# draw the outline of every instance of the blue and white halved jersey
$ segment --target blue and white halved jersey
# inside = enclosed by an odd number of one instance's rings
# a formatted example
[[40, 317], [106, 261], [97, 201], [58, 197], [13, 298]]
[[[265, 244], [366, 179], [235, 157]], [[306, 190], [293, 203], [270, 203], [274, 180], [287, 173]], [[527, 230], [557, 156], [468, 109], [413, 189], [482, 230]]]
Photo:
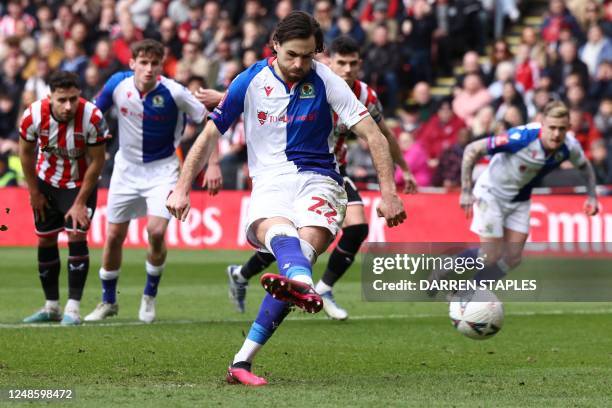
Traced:
[[162, 76], [152, 90], [145, 95], [141, 95], [135, 84], [133, 71], [118, 72], [110, 77], [100, 93], [96, 98], [95, 103], [104, 114], [114, 104], [117, 110], [119, 132], [119, 150], [123, 158], [133, 163], [147, 163], [175, 156], [175, 150], [183, 133], [187, 114], [194, 122], [199, 123], [205, 118], [206, 110], [202, 104], [183, 86], [175, 81]]
[[342, 184], [334, 153], [333, 111], [350, 128], [369, 115], [368, 110], [356, 97], [344, 80], [337, 76], [325, 65], [313, 60], [312, 70], [301, 81], [289, 85], [277, 76], [272, 65], [274, 59], [258, 61], [234, 79], [221, 102], [209, 116], [222, 135], [243, 112], [247, 147], [249, 171], [252, 177], [274, 177], [278, 175], [311, 171], [331, 177]]
[[477, 198], [481, 192], [486, 191], [503, 200], [514, 202], [526, 201], [530, 199], [532, 189], [546, 174], [559, 167], [563, 161], [568, 160], [572, 162], [574, 166], [581, 167], [587, 160], [579, 143], [573, 136], [567, 135], [564, 143], [555, 153], [547, 154], [542, 145], [540, 138], [541, 124], [537, 123], [531, 123], [524, 126], [512, 128], [505, 134], [488, 138], [488, 153], [493, 156], [488, 167], [477, 180], [474, 193]]

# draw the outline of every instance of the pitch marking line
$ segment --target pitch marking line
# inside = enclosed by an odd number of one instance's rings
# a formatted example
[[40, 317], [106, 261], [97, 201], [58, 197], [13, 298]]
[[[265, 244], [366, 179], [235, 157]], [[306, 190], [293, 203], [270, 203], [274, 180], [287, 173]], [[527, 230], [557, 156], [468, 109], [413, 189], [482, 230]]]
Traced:
[[[587, 315], [591, 314], [596, 315], [612, 314], [612, 309], [596, 309], [594, 310], [575, 310], [571, 311], [563, 310], [553, 310], [540, 312], [530, 311], [519, 311], [506, 313], [507, 316], [535, 316], [558, 315]], [[401, 314], [377, 315], [350, 316], [349, 321], [387, 320], [390, 319], [417, 319], [441, 317], [445, 317], [447, 314], [423, 314], [401, 315]], [[253, 319], [224, 319], [192, 320], [182, 319], [180, 320], [162, 320], [155, 323], [155, 325], [179, 325], [202, 324], [237, 323], [252, 323]], [[0, 329], [62, 328], [67, 327], [57, 324], [35, 324], [13, 323], [0, 323]], [[145, 326], [149, 324], [137, 321], [129, 321], [127, 322], [84, 323], [82, 327], [112, 327], [135, 326]], [[302, 321], [306, 322], [321, 321], [321, 319], [314, 319], [308, 316], [293, 316], [286, 319], [292, 321]]]

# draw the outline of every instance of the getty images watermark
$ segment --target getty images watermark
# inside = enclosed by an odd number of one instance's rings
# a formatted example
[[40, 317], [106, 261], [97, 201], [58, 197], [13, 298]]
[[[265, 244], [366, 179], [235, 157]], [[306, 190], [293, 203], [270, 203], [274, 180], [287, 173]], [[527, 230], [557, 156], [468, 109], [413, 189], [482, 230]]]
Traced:
[[495, 292], [501, 300], [514, 301], [612, 301], [612, 270], [609, 266], [612, 253], [599, 251], [595, 254], [582, 251], [570, 251], [565, 247], [549, 250], [539, 245], [529, 243], [525, 245], [507, 244], [501, 247], [483, 245], [476, 243], [370, 243], [365, 248], [362, 266], [362, 294], [366, 301], [445, 301], [448, 293], [485, 289]]

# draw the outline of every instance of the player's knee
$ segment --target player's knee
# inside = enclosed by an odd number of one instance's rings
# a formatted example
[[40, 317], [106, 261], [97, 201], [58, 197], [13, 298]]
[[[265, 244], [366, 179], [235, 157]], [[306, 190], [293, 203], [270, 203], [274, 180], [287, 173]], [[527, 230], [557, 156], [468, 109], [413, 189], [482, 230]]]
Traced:
[[57, 234], [52, 234], [54, 235], [44, 236], [39, 236], [38, 242], [38, 246], [41, 247], [49, 247], [57, 245]]
[[160, 227], [156, 227], [154, 228], [150, 228], [147, 230], [149, 243], [154, 246], [159, 246], [163, 244], [165, 237], [165, 228]]
[[515, 269], [515, 268], [519, 266], [522, 261], [522, 255], [520, 254], [511, 254], [513, 255], [506, 256], [503, 260], [507, 266], [509, 270]]
[[340, 241], [339, 240], [338, 246], [344, 251], [349, 252], [353, 254], [357, 253], [361, 245], [367, 238], [369, 233], [369, 229], [368, 224], [357, 224], [353, 225], [343, 228], [343, 234]]
[[120, 247], [123, 243], [127, 234], [121, 230], [116, 228], [109, 228], [107, 234], [107, 245], [111, 247]]

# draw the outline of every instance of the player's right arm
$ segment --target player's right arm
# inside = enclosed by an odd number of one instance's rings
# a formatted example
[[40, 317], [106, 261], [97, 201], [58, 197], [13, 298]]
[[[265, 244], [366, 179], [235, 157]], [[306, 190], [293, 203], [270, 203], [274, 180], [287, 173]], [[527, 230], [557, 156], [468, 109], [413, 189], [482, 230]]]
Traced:
[[472, 193], [473, 184], [472, 179], [473, 170], [477, 162], [488, 153], [488, 149], [489, 139], [481, 139], [468, 144], [463, 155], [461, 170], [461, 186], [460, 205], [465, 211], [467, 217], [470, 217], [472, 213], [472, 207], [474, 200]]
[[45, 220], [45, 209], [48, 205], [46, 198], [39, 190], [38, 185], [36, 171], [36, 145], [37, 137], [35, 129], [36, 127], [32, 122], [32, 116], [31, 107], [24, 113], [20, 127], [19, 155], [24, 174], [24, 178], [28, 186], [30, 198], [30, 203], [36, 219]]
[[185, 220], [190, 209], [190, 202], [189, 195], [192, 183], [197, 175], [205, 165], [217, 145], [218, 140], [221, 134], [213, 121], [208, 121], [203, 131], [197, 138], [194, 144], [191, 148], [183, 165], [179, 179], [173, 191], [168, 197], [166, 202], [166, 206], [171, 214], [181, 221]]

